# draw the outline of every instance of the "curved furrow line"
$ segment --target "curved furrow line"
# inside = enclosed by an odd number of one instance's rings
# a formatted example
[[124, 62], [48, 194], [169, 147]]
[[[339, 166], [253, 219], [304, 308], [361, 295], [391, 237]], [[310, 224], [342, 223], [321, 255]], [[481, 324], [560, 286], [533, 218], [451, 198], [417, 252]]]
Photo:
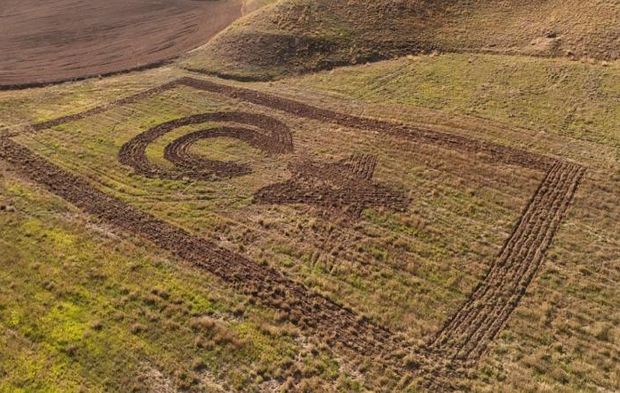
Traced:
[[[122, 146], [118, 154], [119, 160], [122, 164], [132, 167], [138, 173], [144, 176], [174, 179], [190, 178], [207, 181], [217, 177], [224, 178], [239, 176], [249, 173], [251, 169], [246, 165], [233, 162], [226, 162], [211, 160], [192, 154], [187, 150], [190, 145], [200, 140], [221, 137], [237, 138], [268, 154], [281, 154], [293, 151], [293, 145], [292, 136], [288, 127], [283, 123], [269, 116], [235, 111], [233, 112], [211, 112], [187, 116], [159, 124], [136, 136]], [[146, 152], [148, 146], [165, 135], [181, 127], [201, 124], [209, 122], [236, 123], [256, 127], [256, 130], [238, 126], [221, 126], [217, 128], [195, 131], [176, 139], [165, 148], [164, 157], [175, 165], [172, 169], [164, 168], [152, 163], [148, 158]]]

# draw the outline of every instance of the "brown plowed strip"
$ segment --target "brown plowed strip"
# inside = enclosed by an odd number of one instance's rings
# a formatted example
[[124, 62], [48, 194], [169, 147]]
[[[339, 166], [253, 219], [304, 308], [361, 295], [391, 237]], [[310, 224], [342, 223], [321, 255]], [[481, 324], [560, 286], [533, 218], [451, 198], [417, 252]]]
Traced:
[[241, 255], [220, 247], [209, 241], [198, 237], [114, 198], [96, 189], [84, 179], [69, 173], [8, 138], [0, 138], [0, 158], [10, 163], [19, 171], [34, 181], [43, 185], [53, 193], [109, 224], [137, 235], [213, 274], [265, 305], [281, 310], [284, 316], [309, 333], [320, 337], [331, 345], [339, 345], [365, 356], [378, 356], [391, 353], [396, 347], [389, 331], [381, 327], [286, 277], [276, 270], [252, 261]]
[[143, 91], [133, 95], [116, 100], [104, 105], [98, 106], [83, 112], [54, 119], [32, 125], [33, 131], [38, 131], [81, 119], [101, 113], [111, 108], [130, 104], [174, 88], [178, 86], [178, 81], [175, 80], [171, 82]]
[[572, 199], [584, 171], [582, 167], [571, 163], [558, 162], [549, 171], [525, 210], [519, 222], [483, 281], [476, 288], [468, 300], [446, 324], [425, 349], [427, 360], [427, 387], [443, 391], [450, 389], [449, 380], [460, 369], [474, 365], [478, 360], [489, 344], [503, 327], [514, 310], [540, 267], [546, 250], [549, 246]]
[[544, 171], [548, 170], [555, 163], [552, 158], [522, 150], [452, 134], [416, 128], [400, 123], [355, 116], [313, 106], [296, 101], [261, 92], [188, 77], [183, 77], [169, 83], [123, 99], [79, 113], [36, 124], [32, 127], [36, 131], [84, 118], [104, 111], [116, 106], [120, 106], [134, 102], [144, 97], [182, 85], [223, 95], [285, 112], [300, 117], [365, 130], [378, 131], [417, 142], [439, 146], [448, 149], [474, 154], [480, 159]]
[[313, 106], [296, 101], [257, 91], [220, 84], [209, 81], [185, 77], [180, 79], [179, 83], [187, 86], [220, 94], [275, 109], [301, 117], [358, 129], [377, 131], [423, 143], [437, 145], [444, 148], [476, 154], [481, 159], [545, 171], [553, 164], [553, 160], [544, 156], [517, 149], [456, 135], [410, 127], [399, 123], [355, 116]]
[[2, 0], [0, 9], [0, 90], [39, 86], [47, 84], [140, 69], [158, 65], [205, 43], [213, 36], [241, 16], [242, 0], [199, 1], [191, 0], [44, 0]]
[[253, 137], [254, 131], [249, 129], [226, 127], [220, 127], [215, 129], [206, 129], [186, 134], [170, 143], [164, 150], [164, 158], [173, 163], [177, 168], [173, 171], [159, 169], [158, 177], [163, 177], [174, 178], [185, 176], [196, 179], [207, 180], [211, 180], [212, 177], [217, 178], [230, 178], [250, 174], [251, 172], [249, 165], [228, 161], [224, 162], [206, 159], [194, 154], [190, 150], [191, 146], [196, 142], [200, 140], [221, 137], [230, 137], [242, 140], [254, 147], [261, 148], [255, 142]]
[[371, 181], [377, 164], [377, 160], [375, 156], [366, 154], [353, 154], [352, 156], [340, 162], [340, 165], [344, 167], [349, 169], [353, 175], [363, 180]]

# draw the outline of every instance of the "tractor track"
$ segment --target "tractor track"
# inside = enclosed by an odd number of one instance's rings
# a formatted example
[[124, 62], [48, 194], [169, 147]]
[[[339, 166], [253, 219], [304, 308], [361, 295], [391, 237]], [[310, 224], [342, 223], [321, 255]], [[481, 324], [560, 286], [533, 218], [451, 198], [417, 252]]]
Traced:
[[[456, 389], [452, 382], [467, 369], [475, 366], [491, 342], [504, 327], [540, 268], [546, 251], [558, 230], [586, 169], [580, 165], [522, 150], [460, 136], [416, 128], [398, 123], [349, 115], [261, 92], [185, 77], [135, 95], [80, 113], [33, 125], [32, 130], [37, 131], [100, 113], [114, 106], [121, 106], [178, 86], [187, 86], [263, 106], [300, 117], [358, 129], [383, 133], [422, 143], [473, 154], [477, 159], [517, 166], [544, 172], [544, 178], [524, 209], [510, 236], [485, 276], [466, 301], [425, 345], [413, 350], [416, 361], [405, 364], [389, 355], [402, 348], [403, 343], [396, 335], [323, 296], [287, 278], [275, 269], [263, 266], [205, 239], [199, 238], [107, 195], [79, 177], [65, 171], [7, 137], [0, 138], [0, 157], [10, 163], [22, 173], [78, 207], [106, 222], [144, 238], [222, 279], [263, 304], [279, 310], [305, 331], [323, 338], [327, 343], [339, 345], [364, 356], [383, 359], [394, 370], [409, 371], [422, 379], [422, 385], [431, 391], [448, 391]], [[277, 154], [292, 151], [292, 139], [285, 124], [267, 116], [257, 123], [249, 120], [253, 115], [197, 114], [180, 120], [191, 124], [214, 120], [252, 126], [251, 132], [261, 134], [268, 143], [247, 133], [251, 130], [221, 127], [198, 131], [177, 139], [166, 148], [165, 156], [179, 168], [186, 170], [212, 165], [190, 154], [187, 149], [192, 143], [207, 136], [207, 131], [235, 137]], [[369, 182], [377, 164], [373, 156], [360, 155], [334, 163], [302, 163], [298, 172], [333, 178], [333, 170], [359, 181]], [[173, 121], [153, 128], [139, 135], [120, 149], [119, 159], [143, 175], [161, 176], [160, 169], [151, 167], [142, 154], [151, 141], [183, 124]]]
[[427, 359], [427, 365], [430, 369], [425, 373], [428, 377], [426, 381], [428, 388], [450, 390], [450, 384], [445, 382], [447, 377], [454, 376], [459, 370], [475, 365], [489, 344], [506, 324], [509, 317], [520, 301], [541, 265], [545, 251], [549, 246], [571, 201], [584, 173], [584, 168], [578, 165], [558, 161], [549, 171], [525, 209], [511, 236], [506, 242], [498, 257], [492, 265], [485, 278], [476, 288], [465, 304], [459, 309], [422, 351]]
[[[198, 180], [210, 180], [214, 178], [229, 178], [243, 175], [251, 172], [250, 168], [246, 165], [233, 162], [224, 162], [207, 159], [193, 154], [188, 150], [191, 145], [199, 140], [220, 137], [229, 137], [239, 139], [268, 154], [281, 154], [293, 152], [292, 136], [288, 127], [283, 123], [268, 116], [244, 112], [216, 112], [193, 115], [160, 124], [136, 136], [122, 146], [119, 153], [119, 159], [122, 164], [132, 167], [137, 173], [147, 177], [153, 177], [173, 179], [192, 178]], [[184, 126], [200, 124], [207, 122], [230, 123], [240, 124], [254, 128], [238, 126], [220, 126], [216, 128], [209, 128], [189, 133], [173, 141], [165, 147], [164, 158], [176, 165], [173, 169], [165, 169], [151, 163], [147, 157], [146, 152], [147, 146], [164, 135]]]

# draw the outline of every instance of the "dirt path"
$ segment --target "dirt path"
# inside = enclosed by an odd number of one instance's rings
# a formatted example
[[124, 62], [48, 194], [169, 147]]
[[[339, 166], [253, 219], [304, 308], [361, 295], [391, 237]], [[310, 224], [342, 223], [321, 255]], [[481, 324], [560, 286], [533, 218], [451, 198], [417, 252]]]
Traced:
[[[264, 93], [191, 78], [182, 78], [159, 87], [81, 113], [34, 125], [33, 132], [99, 113], [113, 106], [123, 105], [180, 85], [188, 86], [243, 100], [301, 117], [354, 128], [388, 134], [424, 143], [474, 154], [479, 159], [519, 166], [544, 172], [545, 176], [484, 279], [471, 294], [469, 298], [424, 347], [410, 349], [417, 361], [405, 363], [389, 356], [404, 344], [389, 331], [284, 276], [276, 270], [259, 264], [205, 239], [201, 239], [107, 195], [96, 189], [87, 181], [63, 170], [6, 137], [0, 139], [0, 156], [28, 177], [87, 212], [112, 225], [140, 236], [215, 275], [266, 305], [277, 309], [308, 333], [321, 337], [329, 344], [335, 344], [371, 358], [379, 359], [398, 370], [408, 370], [421, 378], [429, 391], [448, 391], [455, 388], [452, 383], [466, 369], [474, 366], [492, 341], [505, 325], [535, 276], [570, 204], [585, 170], [580, 165], [509, 147], [430, 130], [422, 130], [398, 123], [354, 116], [316, 107]], [[332, 164], [341, 172], [352, 171], [351, 177], [369, 181], [376, 164], [375, 158], [362, 156]], [[272, 132], [270, 140], [284, 141], [285, 151], [293, 146], [287, 127], [280, 122], [269, 125], [274, 120], [266, 116], [259, 126], [270, 128]], [[147, 140], [133, 139], [148, 144], [150, 137], [168, 129], [170, 125], [166, 123], [146, 132]], [[120, 153], [120, 157], [137, 157], [141, 154]], [[190, 143], [198, 135], [176, 144]]]
[[195, 0], [109, 0], [102, 1], [84, 0], [2, 0], [0, 13], [0, 89], [20, 88], [114, 73], [157, 65], [205, 43], [215, 34], [241, 16], [242, 0], [199, 1]]

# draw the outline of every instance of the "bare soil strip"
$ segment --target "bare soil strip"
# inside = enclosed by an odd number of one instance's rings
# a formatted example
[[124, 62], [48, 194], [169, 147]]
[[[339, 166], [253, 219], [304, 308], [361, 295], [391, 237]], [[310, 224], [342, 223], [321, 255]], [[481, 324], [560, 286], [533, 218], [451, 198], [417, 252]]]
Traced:
[[[120, 162], [131, 167], [138, 173], [144, 176], [174, 179], [191, 178], [199, 180], [212, 180], [216, 178], [229, 178], [250, 173], [251, 169], [246, 165], [230, 162], [223, 162], [207, 159], [192, 154], [188, 150], [191, 145], [199, 140], [220, 137], [229, 137], [239, 139], [264, 152], [271, 154], [279, 154], [293, 152], [292, 136], [288, 127], [283, 123], [268, 116], [243, 112], [218, 112], [193, 115], [178, 119], [158, 125], [138, 135], [121, 147], [119, 154]], [[237, 126], [227, 126], [193, 132], [176, 139], [165, 148], [164, 157], [176, 166], [172, 169], [165, 169], [151, 163], [147, 158], [146, 151], [148, 145], [164, 135], [180, 127], [204, 123], [206, 122], [233, 123], [256, 127], [254, 129]]]
[[449, 149], [476, 154], [477, 158], [539, 170], [545, 171], [555, 162], [551, 158], [522, 150], [456, 135], [410, 127], [403, 124], [375, 119], [355, 116], [313, 106], [296, 101], [253, 90], [215, 83], [210, 81], [185, 77], [178, 80], [180, 84], [220, 94], [282, 111], [296, 116], [364, 130], [380, 131], [388, 134], [413, 140], [422, 143], [437, 145]]
[[103, 1], [81, 0], [2, 0], [0, 9], [0, 90], [42, 86], [47, 84], [80, 79], [157, 66], [207, 42], [210, 38], [241, 16], [242, 0], [201, 1], [189, 0], [109, 0]]
[[88, 213], [115, 227], [135, 234], [211, 273], [265, 305], [280, 310], [283, 316], [309, 333], [320, 337], [331, 345], [338, 345], [366, 356], [377, 356], [390, 353], [397, 346], [392, 340], [393, 336], [388, 330], [298, 283], [289, 279], [276, 270], [252, 261], [241, 255], [221, 247], [205, 239], [194, 236], [182, 229], [174, 226], [112, 197], [94, 188], [89, 182], [62, 169], [8, 138], [0, 138], [0, 158], [8, 162], [24, 175]]
[[186, 86], [219, 94], [285, 112], [296, 116], [358, 129], [384, 132], [388, 134], [412, 140], [416, 142], [434, 145], [449, 149], [475, 154], [477, 158], [492, 162], [498, 162], [543, 171], [547, 171], [556, 161], [552, 158], [522, 150], [452, 134], [416, 128], [400, 123], [355, 116], [313, 106], [293, 100], [280, 97], [266, 93], [188, 77], [183, 77], [165, 84], [125, 98], [76, 114], [62, 117], [33, 125], [33, 130], [37, 131], [80, 119], [97, 114], [117, 106], [122, 106], [179, 86]]
[[558, 229], [584, 173], [584, 168], [571, 163], [557, 162], [550, 170], [529, 203], [510, 237], [484, 279], [477, 287], [467, 301], [425, 348], [425, 354], [430, 362], [427, 377], [427, 387], [443, 391], [447, 389], [446, 379], [463, 369], [475, 365], [491, 341], [505, 325], [509, 317], [519, 303], [542, 263], [544, 255]]
[[[544, 171], [546, 175], [483, 281], [479, 284], [470, 297], [426, 346], [417, 350], [418, 368], [412, 372], [424, 379], [426, 387], [435, 392], [452, 390], [451, 380], [465, 369], [474, 366], [499, 331], [503, 328], [541, 266], [544, 255], [561, 223], [585, 170], [579, 165], [508, 147], [443, 133], [417, 129], [401, 124], [347, 115], [259, 92], [190, 78], [182, 78], [163, 86], [83, 113], [35, 125], [34, 129], [39, 130], [102, 112], [111, 106], [122, 105], [139, 99], [140, 94], [147, 95], [179, 85], [185, 85], [258, 104], [298, 116], [354, 128], [383, 132], [416, 141], [475, 154], [477, 158]], [[197, 237], [98, 191], [86, 181], [63, 170], [7, 138], [0, 138], [0, 158], [6, 160], [27, 176], [87, 212], [118, 228], [132, 232], [210, 272], [266, 305], [277, 309], [308, 332], [324, 338], [326, 342], [350, 349], [364, 356], [389, 358], [390, 354], [402, 345], [389, 331], [299, 284], [292, 281], [274, 269], [260, 265], [240, 255]], [[360, 156], [332, 164], [319, 163], [311, 168], [315, 173], [335, 165], [340, 172], [347, 172], [359, 182], [370, 182], [376, 163], [372, 157]], [[175, 147], [167, 154], [179, 157], [177, 161], [191, 160], [176, 153]], [[403, 370], [408, 368], [392, 359], [387, 363]], [[201, 136], [195, 135], [177, 143], [184, 145]], [[121, 153], [121, 157], [139, 158], [140, 154]], [[136, 150], [149, 141], [137, 139]], [[310, 171], [302, 168], [300, 174]]]

